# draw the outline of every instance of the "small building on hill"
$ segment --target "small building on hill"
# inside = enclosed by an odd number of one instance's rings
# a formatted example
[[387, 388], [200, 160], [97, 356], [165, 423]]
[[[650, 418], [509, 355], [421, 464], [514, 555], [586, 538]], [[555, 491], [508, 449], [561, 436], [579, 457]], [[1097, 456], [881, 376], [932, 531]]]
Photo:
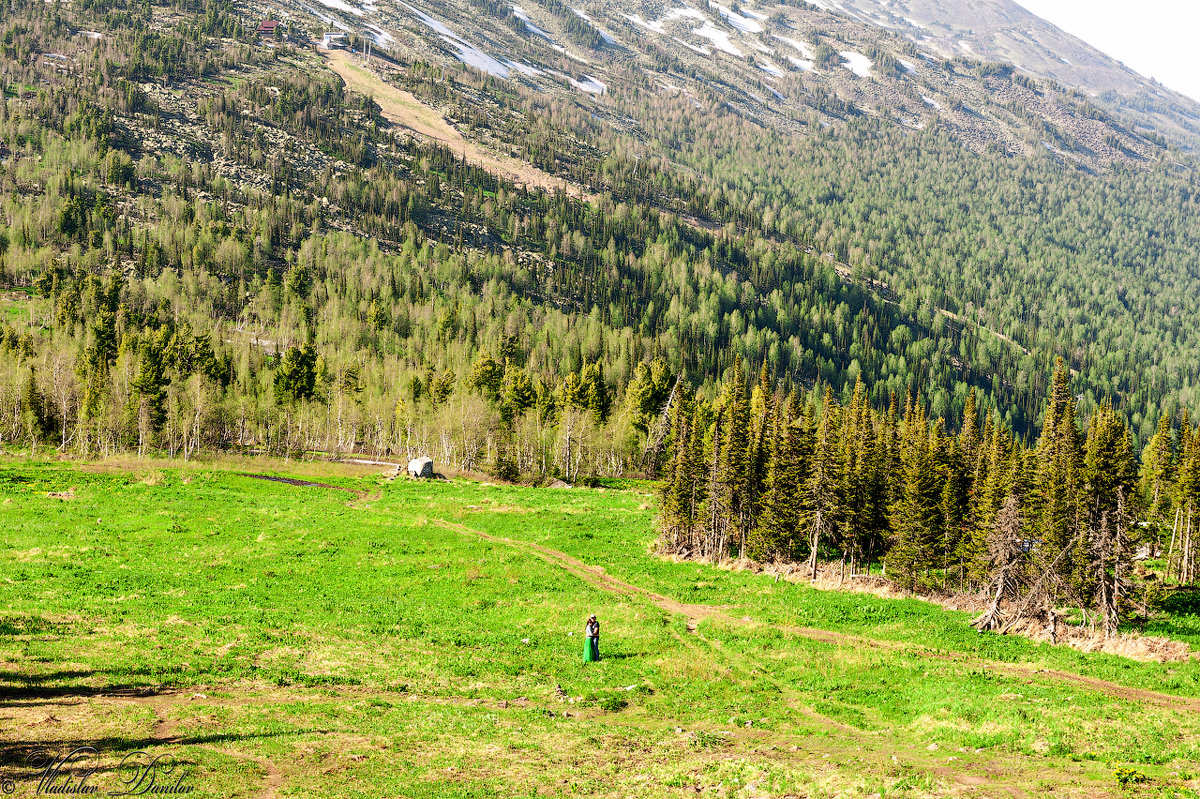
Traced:
[[256, 29], [256, 34], [261, 38], [274, 38], [282, 32], [279, 30], [280, 24], [277, 20], [263, 20]]
[[346, 41], [346, 33], [342, 32], [326, 32], [323, 37], [322, 46], [325, 49], [344, 48]]

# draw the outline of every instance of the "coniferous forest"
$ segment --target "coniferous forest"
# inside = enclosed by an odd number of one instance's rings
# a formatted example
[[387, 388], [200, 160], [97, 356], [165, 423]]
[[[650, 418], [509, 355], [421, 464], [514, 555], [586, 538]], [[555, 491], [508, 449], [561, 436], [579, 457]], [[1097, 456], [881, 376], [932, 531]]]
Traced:
[[[1194, 283], [1186, 261], [1197, 242], [1189, 156], [1094, 175], [1051, 160], [970, 153], [944, 131], [905, 132], [866, 118], [783, 141], [719, 109], [613, 90], [610, 112], [637, 116], [640, 138], [597, 126], [583, 106], [552, 102], [477, 73], [407, 62], [395, 80], [477, 126], [489, 121], [468, 99], [493, 101], [526, 120], [553, 119], [520, 129], [524, 157], [592, 192], [587, 199], [520, 186], [387, 125], [373, 99], [349, 92], [302, 47], [259, 43], [243, 12], [224, 0], [63, 5], [0, 0], [3, 100], [0, 104], [0, 441], [72, 454], [151, 453], [184, 458], [215, 451], [359, 453], [398, 459], [425, 453], [450, 466], [508, 477], [675, 473], [680, 436], [694, 457], [755, 478], [725, 498], [711, 463], [706, 484], [692, 464], [693, 516], [710, 495], [708, 523], [673, 524], [690, 550], [809, 556], [832, 546], [856, 564], [876, 560], [896, 541], [913, 579], [972, 580], [987, 552], [982, 536], [1009, 495], [1021, 498], [1022, 520], [1042, 519], [1025, 486], [1040, 485], [1033, 454], [1062, 424], [1117, 425], [1136, 473], [1138, 452], [1165, 437], [1159, 419], [1183, 420], [1196, 374]], [[1083, 493], [1087, 446], [1080, 442], [1079, 469], [1067, 474], [1072, 531], [1104, 516]], [[767, 486], [816, 482], [816, 528], [805, 509], [776, 507]], [[758, 376], [743, 447], [739, 405], [724, 400], [740, 370]], [[864, 517], [850, 522], [838, 497], [886, 474]], [[889, 452], [890, 467], [847, 452], [847, 435]], [[921, 477], [908, 500], [899, 481], [901, 456]], [[1189, 528], [1158, 500], [1156, 529]], [[1070, 389], [1051, 381], [1057, 357], [1075, 373]], [[1123, 488], [1121, 519], [1144, 511]], [[516, 137], [510, 122], [494, 121], [493, 138]], [[780, 446], [792, 465], [768, 475]], [[1045, 405], [1050, 390], [1079, 399]], [[781, 385], [796, 386], [796, 400], [775, 396]], [[954, 486], [933, 504], [944, 475]], [[1181, 452], [1191, 432], [1178, 420]]]
[[1186, 413], [1177, 421], [1164, 414], [1139, 464], [1125, 419], [1107, 403], [1096, 410], [1081, 429], [1067, 365], [1059, 363], [1046, 401], [1040, 437], [1026, 444], [994, 414], [980, 414], [974, 393], [969, 396], [960, 429], [949, 430], [944, 419], [929, 419], [921, 399], [893, 397], [885, 412], [872, 408], [863, 382], [856, 383], [849, 404], [841, 405], [828, 388], [823, 394], [776, 386], [764, 371], [751, 386], [739, 361], [730, 380], [712, 403], [682, 395], [672, 406], [672, 434], [663, 481], [660, 549], [667, 553], [712, 561], [746, 556], [762, 561], [804, 562], [815, 579], [819, 562], [840, 561], [844, 575], [863, 574], [881, 561], [886, 576], [911, 589], [988, 590], [993, 606], [976, 624], [995, 628], [1007, 617], [1050, 612], [1065, 605], [1096, 614], [1107, 635], [1147, 601], [1130, 583], [1135, 556], [1165, 558], [1167, 575], [1187, 584], [1195, 579], [1200, 438]]

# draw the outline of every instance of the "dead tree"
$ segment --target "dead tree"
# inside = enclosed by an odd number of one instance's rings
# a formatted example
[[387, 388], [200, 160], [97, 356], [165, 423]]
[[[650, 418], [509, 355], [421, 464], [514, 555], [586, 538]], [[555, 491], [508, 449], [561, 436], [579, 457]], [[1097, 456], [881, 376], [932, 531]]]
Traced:
[[1125, 512], [1123, 492], [1119, 496], [1115, 513], [1104, 512], [1101, 516], [1098, 532], [1092, 537], [1092, 567], [1096, 576], [1096, 609], [1102, 620], [1105, 638], [1111, 638], [1117, 634], [1126, 597], [1130, 589], [1127, 573], [1129, 568], [1129, 548], [1126, 534], [1128, 523]]
[[676, 395], [683, 378], [682, 372], [677, 378], [667, 399], [654, 423], [648, 431], [647, 444], [643, 452], [641, 465], [643, 472], [652, 477], [657, 476], [657, 464], [667, 435], [670, 431], [670, 415], [676, 400]]
[[1003, 503], [987, 541], [990, 570], [992, 575], [989, 590], [992, 600], [987, 610], [972, 622], [972, 626], [981, 631], [999, 629], [1004, 623], [1003, 607], [1015, 601], [1019, 595], [1022, 581], [1021, 574], [1025, 552], [1020, 539], [1021, 513], [1017, 497], [1009, 495]]
[[[971, 623], [979, 631], [991, 630], [1005, 634], [1024, 622], [1039, 621], [1046, 624], [1052, 641], [1057, 638], [1058, 615], [1054, 609], [1053, 597], [1064, 594], [1082, 608], [1087, 606], [1075, 589], [1059, 575], [1059, 564], [1074, 551], [1085, 531], [1081, 528], [1062, 549], [1054, 553], [1042, 552], [1040, 547], [1021, 538], [1021, 513], [1016, 497], [1008, 496], [998, 514], [994, 528], [988, 540], [988, 551], [992, 577], [989, 589], [992, 600], [987, 610]], [[1124, 582], [1113, 583], [1110, 579], [1105, 595], [1118, 602], [1124, 591]], [[1124, 553], [1122, 542], [1113, 542], [1105, 551], [1117, 556]], [[1123, 580], [1122, 573], [1118, 567], [1118, 580]]]

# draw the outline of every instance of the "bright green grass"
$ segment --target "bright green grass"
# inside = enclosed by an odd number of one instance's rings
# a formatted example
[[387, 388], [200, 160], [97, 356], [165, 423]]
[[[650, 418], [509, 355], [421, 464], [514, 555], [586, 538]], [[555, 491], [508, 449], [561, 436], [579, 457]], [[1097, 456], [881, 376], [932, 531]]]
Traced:
[[[1153, 778], [1139, 790], [1189, 791], [1187, 770], [1200, 759], [1200, 721], [1187, 712], [1123, 701], [1034, 673], [995, 668], [1006, 663], [1034, 664], [1188, 697], [1200, 696], [1197, 663], [1143, 663], [973, 632], [965, 616], [920, 601], [826, 592], [750, 574], [664, 561], [651, 555], [653, 503], [644, 485], [564, 490], [329, 476], [308, 478], [369, 493], [288, 486], [203, 466], [111, 472], [55, 463], [0, 460], [0, 692], [31, 713], [47, 695], [79, 695], [86, 686], [169, 685], [206, 697], [165, 708], [212, 795], [227, 795], [260, 767], [211, 748], [231, 747], [280, 764], [296, 795], [471, 796], [529, 794], [673, 795], [698, 787], [727, 795], [812, 795], [922, 795], [954, 792], [954, 780], [979, 774], [1036, 794], [1039, 781], [1082, 796], [1112, 791], [1114, 765], [1135, 765]], [[561, 550], [624, 581], [685, 602], [722, 606], [726, 618], [703, 620], [696, 635], [650, 601], [603, 591], [520, 547], [491, 542], [439, 522]], [[603, 620], [605, 661], [582, 664], [582, 622], [591, 611]], [[823, 643], [779, 630], [777, 624], [818, 628], [885, 643], [882, 647]], [[59, 710], [60, 740], [87, 740], [101, 706], [89, 699], [77, 729]], [[154, 715], [119, 714], [126, 743], [146, 740]], [[265, 697], [262, 704], [237, 704], [248, 696]]]

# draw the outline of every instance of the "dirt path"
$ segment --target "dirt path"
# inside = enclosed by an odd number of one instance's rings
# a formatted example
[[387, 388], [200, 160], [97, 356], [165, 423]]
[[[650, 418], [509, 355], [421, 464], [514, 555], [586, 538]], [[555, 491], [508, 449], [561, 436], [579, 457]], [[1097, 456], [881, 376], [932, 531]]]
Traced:
[[[944, 655], [899, 642], [883, 641], [832, 631], [782, 625], [779, 629], [795, 635], [833, 645], [857, 648], [883, 648], [950, 661], [1029, 679], [1043, 678], [1076, 685], [1082, 689], [1096, 691], [1121, 700], [1148, 704], [1170, 710], [1200, 713], [1200, 699], [1186, 698], [1128, 686], [1078, 674], [1028, 665], [996, 662], [963, 655]], [[683, 603], [608, 575], [603, 568], [586, 564], [567, 554], [541, 545], [492, 535], [458, 523], [435, 519], [437, 526], [527, 551], [552, 565], [561, 567], [596, 587], [628, 598], [648, 601], [665, 611], [685, 616], [689, 631], [695, 632], [698, 622], [705, 619], [715, 619], [735, 626], [754, 627], [761, 623], [750, 619], [735, 617], [716, 606]]]
[[253, 473], [239, 473], [239, 476], [273, 482], [277, 482], [296, 487], [323, 488], [348, 492], [362, 498], [367, 496], [367, 492], [360, 490], [318, 482], [309, 481], [301, 479]]
[[1054, 669], [1043, 669], [1013, 664], [999, 664], [996, 668], [1016, 674], [1025, 674], [1035, 677], [1043, 674], [1054, 680], [1073, 684], [1083, 689], [1097, 691], [1122, 700], [1147, 704], [1170, 710], [1185, 711], [1191, 713], [1200, 713], [1200, 700], [1174, 696], [1139, 688], [1125, 686], [1095, 678]]
[[724, 615], [718, 607], [707, 605], [682, 603], [639, 586], [624, 582], [607, 574], [603, 568], [589, 565], [563, 552], [530, 542], [526, 542], [492, 535], [458, 523], [439, 519], [432, 522], [444, 528], [527, 551], [550, 564], [564, 569], [602, 590], [622, 595], [632, 599], [646, 599], [666, 611], [684, 616], [687, 620], [689, 630], [695, 630], [695, 624], [706, 618]]
[[526, 162], [489, 151], [481, 145], [466, 138], [434, 109], [425, 104], [413, 94], [389, 83], [361, 64], [354, 55], [342, 50], [322, 51], [330, 69], [342, 79], [348, 88], [361, 94], [372, 96], [387, 120], [421, 138], [437, 142], [460, 154], [469, 162], [477, 165], [497, 176], [515, 183], [548, 190], [563, 189], [571, 196], [592, 200], [597, 199], [596, 195], [590, 194], [577, 185], [551, 175]]

